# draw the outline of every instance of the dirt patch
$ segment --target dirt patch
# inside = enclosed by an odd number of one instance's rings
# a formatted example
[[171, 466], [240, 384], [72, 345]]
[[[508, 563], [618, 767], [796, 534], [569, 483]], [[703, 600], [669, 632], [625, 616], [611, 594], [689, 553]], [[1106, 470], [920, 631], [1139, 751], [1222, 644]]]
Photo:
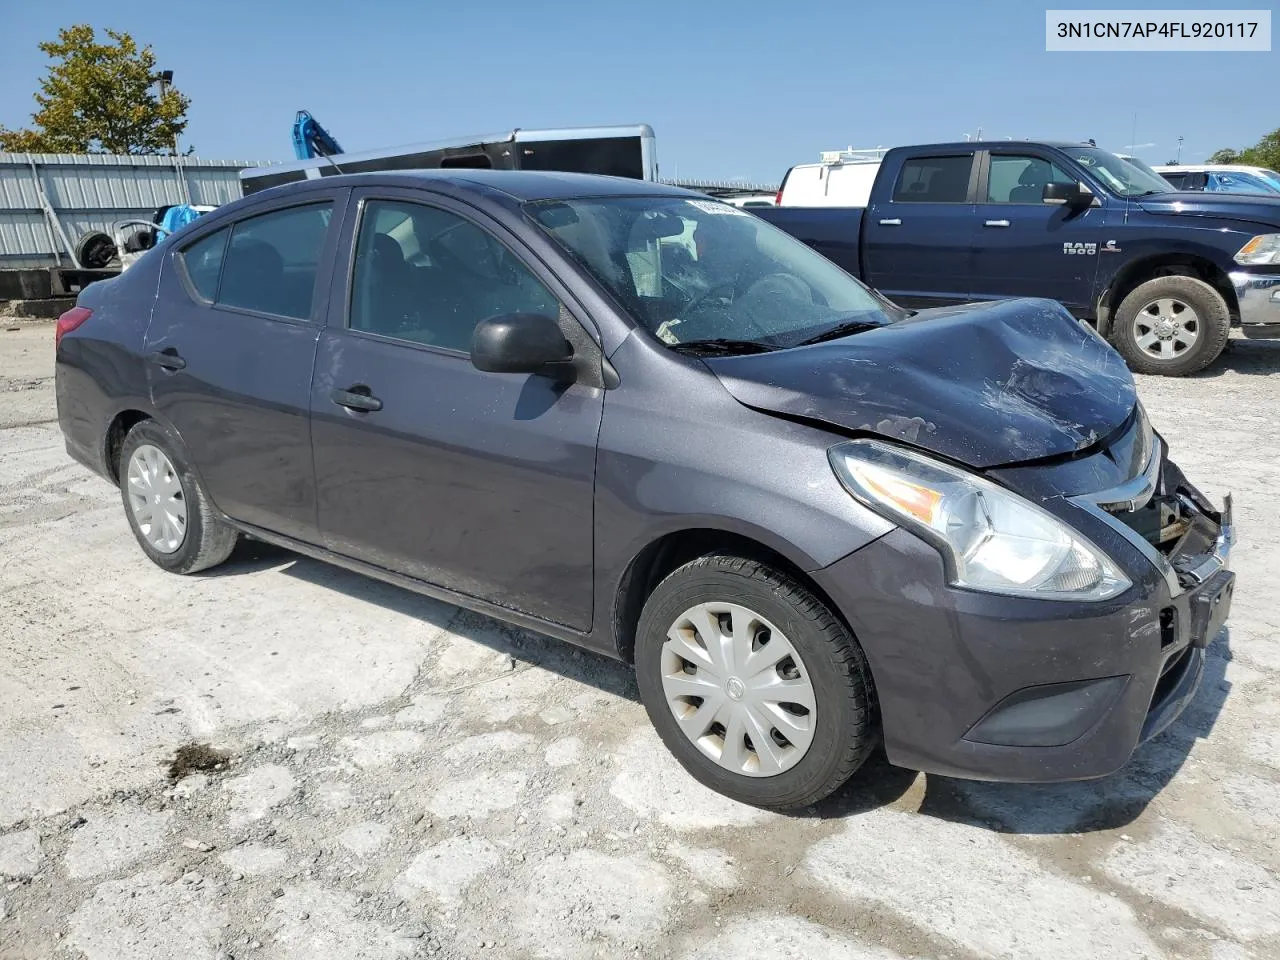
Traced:
[[222, 771], [226, 769], [230, 760], [230, 752], [212, 747], [205, 743], [192, 743], [180, 747], [176, 750], [168, 768], [168, 779], [175, 783], [192, 773]]

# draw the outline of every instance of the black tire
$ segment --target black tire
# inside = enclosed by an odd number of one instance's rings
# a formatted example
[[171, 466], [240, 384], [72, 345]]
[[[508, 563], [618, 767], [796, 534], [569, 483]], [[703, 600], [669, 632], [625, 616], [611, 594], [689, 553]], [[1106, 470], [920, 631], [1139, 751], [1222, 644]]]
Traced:
[[[1156, 278], [1139, 285], [1124, 298], [1114, 316], [1110, 339], [1132, 370], [1139, 373], [1177, 377], [1200, 371], [1213, 362], [1222, 352], [1228, 340], [1230, 329], [1230, 314], [1225, 300], [1211, 285], [1192, 277], [1176, 275]], [[1195, 312], [1198, 337], [1191, 346], [1166, 360], [1153, 356], [1140, 346], [1135, 322], [1148, 306], [1165, 297], [1178, 301]]]
[[76, 258], [83, 268], [90, 269], [105, 269], [116, 257], [118, 252], [114, 241], [107, 233], [100, 231], [90, 231], [83, 235], [78, 241], [75, 248]]
[[[666, 577], [647, 599], [636, 630], [635, 663], [641, 699], [661, 739], [687, 771], [702, 784], [737, 801], [777, 811], [795, 810], [817, 803], [839, 789], [861, 765], [878, 742], [878, 720], [870, 673], [863, 651], [841, 621], [800, 582], [762, 563], [734, 556], [707, 555], [687, 563]], [[727, 601], [748, 607], [781, 630], [799, 654], [813, 689], [816, 713], [813, 738], [807, 752], [790, 768], [769, 777], [751, 776], [727, 769], [702, 752], [682, 731], [666, 701], [663, 690], [661, 657], [669, 628], [686, 611], [700, 603]]]
[[[125, 437], [117, 466], [122, 502], [130, 527], [144, 552], [155, 564], [168, 571], [179, 574], [190, 574], [216, 566], [226, 560], [236, 545], [239, 534], [220, 517], [200, 485], [180, 445], [167, 428], [153, 420], [144, 420], [136, 424]], [[128, 463], [142, 444], [149, 444], [159, 449], [174, 467], [186, 508], [186, 528], [181, 544], [172, 552], [163, 552], [152, 545], [141, 529], [130, 502], [128, 490]]]

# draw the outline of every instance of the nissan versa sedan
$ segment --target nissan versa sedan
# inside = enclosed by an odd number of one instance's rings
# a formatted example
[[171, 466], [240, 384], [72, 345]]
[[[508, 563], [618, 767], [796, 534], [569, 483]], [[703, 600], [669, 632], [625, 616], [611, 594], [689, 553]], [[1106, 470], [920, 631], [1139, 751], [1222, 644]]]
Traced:
[[1055, 302], [1021, 300], [908, 312], [870, 291], [824, 258], [747, 212], [693, 193], [637, 181], [551, 173], [461, 170], [329, 176], [268, 190], [212, 211], [157, 245], [120, 278], [91, 285], [57, 324], [57, 410], [69, 453], [116, 485], [142, 552], [165, 570], [188, 575], [225, 561], [241, 535], [271, 542], [634, 663], [642, 702], [663, 741], [694, 778], [732, 798], [781, 811], [807, 806], [836, 791], [881, 741], [892, 764], [957, 776], [1013, 782], [1102, 777], [1175, 719], [1197, 691], [1208, 645], [1226, 621], [1232, 595], [1230, 498], [1217, 510], [1178, 469], [1146, 417], [1122, 359]]

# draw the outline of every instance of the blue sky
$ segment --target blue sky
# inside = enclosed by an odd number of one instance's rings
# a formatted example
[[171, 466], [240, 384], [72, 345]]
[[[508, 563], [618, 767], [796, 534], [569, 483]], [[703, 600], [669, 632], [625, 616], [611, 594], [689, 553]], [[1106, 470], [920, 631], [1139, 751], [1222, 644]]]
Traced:
[[[228, 159], [290, 159], [289, 127], [296, 109], [309, 109], [349, 151], [522, 127], [645, 122], [655, 127], [663, 176], [778, 180], [790, 164], [816, 159], [820, 150], [958, 139], [981, 128], [985, 137], [1096, 139], [1101, 147], [1132, 152], [1155, 164], [1170, 160], [1182, 135], [1184, 161], [1201, 160], [1220, 146], [1246, 146], [1280, 124], [1276, 95], [1280, 53], [1046, 53], [1044, 48], [1044, 4], [1015, 0], [807, 3], [701, 0], [641, 2], [402, 0], [226, 0], [186, 3], [5, 0], [0, 45], [0, 124], [26, 125], [46, 59], [35, 45], [75, 21], [125, 30], [152, 47], [192, 102], [186, 139], [203, 156]], [[1116, 7], [1160, 6], [1129, 0]]]

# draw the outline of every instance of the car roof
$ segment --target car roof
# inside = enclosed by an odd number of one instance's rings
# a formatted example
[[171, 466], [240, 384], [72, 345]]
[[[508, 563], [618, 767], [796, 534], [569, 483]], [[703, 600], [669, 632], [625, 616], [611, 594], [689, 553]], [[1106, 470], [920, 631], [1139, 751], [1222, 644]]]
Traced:
[[1085, 142], [1034, 140], [1001, 140], [997, 141], [966, 141], [918, 145], [896, 148], [914, 150], [980, 150], [1046, 147], [1064, 149], [1082, 148], [1093, 146]]
[[469, 169], [426, 169], [416, 170], [375, 171], [322, 177], [325, 185], [358, 187], [364, 184], [389, 183], [412, 186], [415, 182], [428, 187], [448, 186], [463, 189], [479, 187], [504, 194], [516, 202], [589, 197], [630, 196], [668, 196], [706, 199], [706, 195], [661, 183], [625, 177], [546, 171]]
[[1264, 171], [1269, 168], [1259, 166], [1238, 164], [1179, 164], [1177, 165], [1161, 165], [1153, 167], [1159, 172], [1211, 172], [1218, 171], [1251, 173]]

